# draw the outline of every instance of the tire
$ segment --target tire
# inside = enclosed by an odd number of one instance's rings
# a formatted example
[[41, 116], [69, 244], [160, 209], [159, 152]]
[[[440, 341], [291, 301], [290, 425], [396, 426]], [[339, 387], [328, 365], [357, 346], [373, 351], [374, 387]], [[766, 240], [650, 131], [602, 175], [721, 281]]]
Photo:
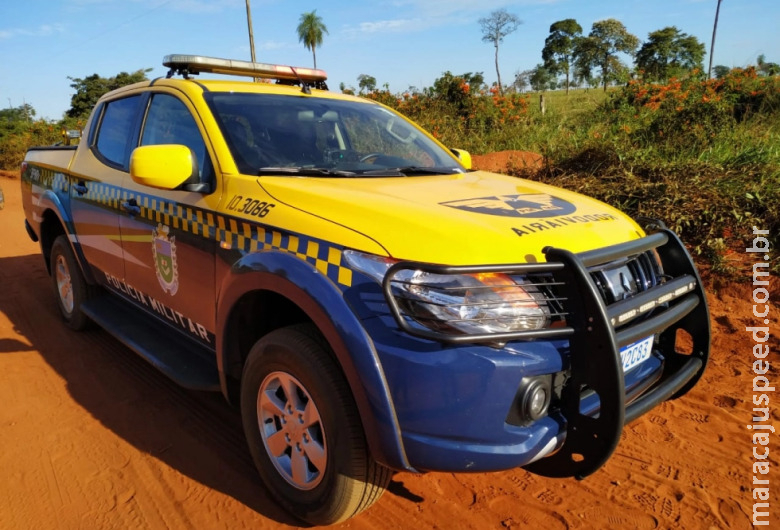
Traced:
[[272, 495], [289, 513], [313, 525], [326, 525], [343, 521], [366, 509], [382, 495], [391, 478], [391, 470], [375, 462], [368, 450], [360, 418], [347, 382], [323, 337], [313, 325], [297, 325], [272, 331], [254, 345], [244, 366], [241, 389], [241, 411], [243, 424], [250, 451], [262, 479]]
[[61, 235], [55, 239], [51, 249], [50, 258], [51, 277], [59, 309], [66, 324], [72, 329], [78, 331], [89, 328], [93, 322], [82, 312], [82, 305], [96, 294], [95, 288], [87, 284], [70, 246], [67, 236]]

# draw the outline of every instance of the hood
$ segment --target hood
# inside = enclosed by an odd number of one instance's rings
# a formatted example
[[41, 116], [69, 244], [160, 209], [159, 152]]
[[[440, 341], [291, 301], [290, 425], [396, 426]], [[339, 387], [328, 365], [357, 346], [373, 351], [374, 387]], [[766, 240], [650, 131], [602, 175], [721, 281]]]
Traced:
[[260, 177], [257, 182], [277, 201], [358, 232], [376, 241], [394, 258], [449, 265], [502, 264], [544, 261], [542, 249], [548, 245], [579, 252], [624, 242], [641, 237], [643, 233], [637, 224], [618, 210], [585, 196], [539, 183], [486, 172], [477, 171], [464, 174], [432, 176], [361, 178]]

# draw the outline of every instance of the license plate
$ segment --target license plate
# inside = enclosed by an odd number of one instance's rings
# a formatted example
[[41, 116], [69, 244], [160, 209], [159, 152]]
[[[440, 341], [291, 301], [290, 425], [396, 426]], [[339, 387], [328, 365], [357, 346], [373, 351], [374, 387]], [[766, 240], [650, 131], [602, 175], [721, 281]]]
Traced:
[[620, 349], [620, 354], [624, 373], [639, 365], [650, 357], [654, 340], [654, 336], [652, 336], [637, 342], [626, 346]]

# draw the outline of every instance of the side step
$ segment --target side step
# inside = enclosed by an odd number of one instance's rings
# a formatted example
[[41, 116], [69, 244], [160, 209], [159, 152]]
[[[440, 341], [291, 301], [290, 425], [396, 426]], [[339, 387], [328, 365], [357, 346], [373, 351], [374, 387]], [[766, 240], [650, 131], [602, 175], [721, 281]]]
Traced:
[[218, 371], [214, 361], [214, 352], [196, 343], [136, 308], [107, 293], [85, 303], [82, 307], [84, 313], [109, 333], [149, 362], [180, 386], [194, 390], [209, 391], [219, 391], [220, 387]]

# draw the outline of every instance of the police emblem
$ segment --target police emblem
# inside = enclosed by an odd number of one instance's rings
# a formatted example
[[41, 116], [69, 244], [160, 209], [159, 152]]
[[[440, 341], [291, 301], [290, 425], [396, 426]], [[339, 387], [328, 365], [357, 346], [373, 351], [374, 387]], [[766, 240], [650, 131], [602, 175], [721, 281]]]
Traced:
[[153, 243], [152, 248], [154, 259], [156, 275], [163, 290], [171, 295], [175, 295], [178, 289], [178, 270], [176, 254], [175, 236], [169, 236], [170, 228], [162, 224], [158, 224], [157, 228], [152, 231]]
[[546, 194], [541, 193], [537, 194], [524, 194], [487, 197], [445, 202], [440, 205], [477, 213], [508, 217], [533, 218], [541, 218], [568, 215], [576, 211], [576, 206], [568, 201]]

